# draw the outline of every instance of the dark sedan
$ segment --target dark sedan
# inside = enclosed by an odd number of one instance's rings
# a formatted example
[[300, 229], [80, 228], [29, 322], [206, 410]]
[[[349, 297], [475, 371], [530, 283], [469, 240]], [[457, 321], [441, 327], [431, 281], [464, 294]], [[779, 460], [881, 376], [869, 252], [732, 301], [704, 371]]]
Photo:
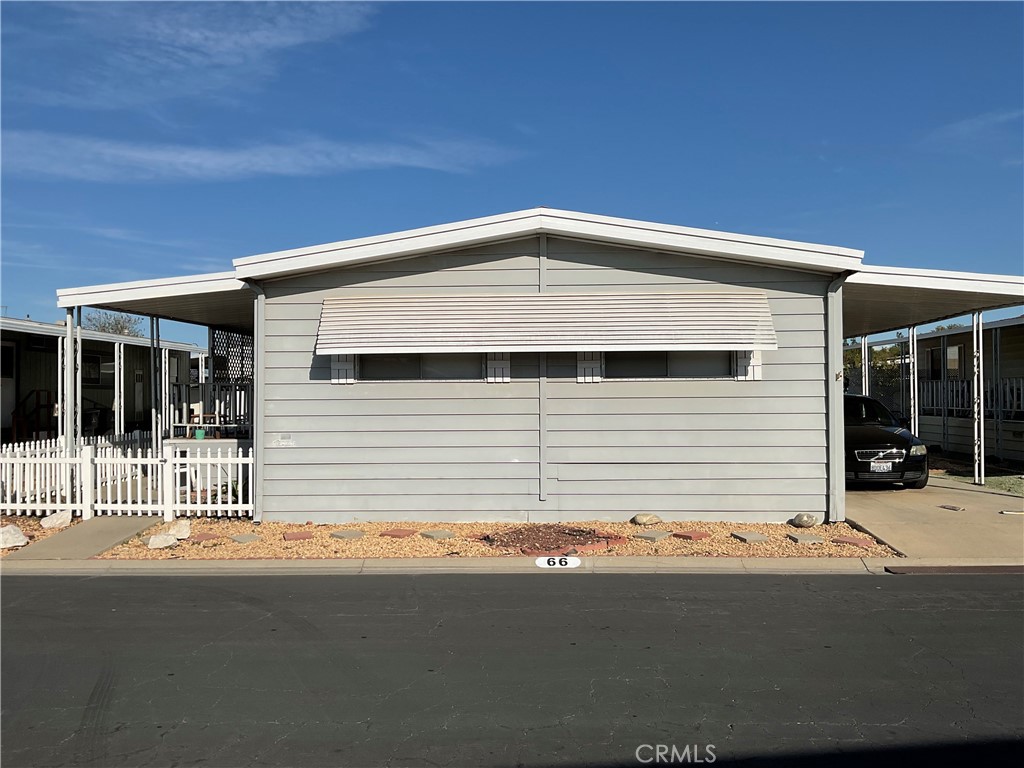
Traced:
[[923, 489], [928, 482], [927, 446], [907, 429], [878, 401], [865, 396], [845, 395], [844, 400], [845, 444], [845, 475], [847, 481], [882, 483], [902, 483], [906, 488]]

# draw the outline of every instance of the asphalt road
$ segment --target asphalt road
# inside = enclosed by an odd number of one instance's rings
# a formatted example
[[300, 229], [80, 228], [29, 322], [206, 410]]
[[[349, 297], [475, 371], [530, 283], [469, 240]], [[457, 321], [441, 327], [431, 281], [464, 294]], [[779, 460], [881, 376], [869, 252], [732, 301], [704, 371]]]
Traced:
[[65, 577], [2, 578], [2, 766], [21, 766], [546, 766], [665, 765], [674, 757], [728, 765], [802, 766], [905, 765], [915, 757], [932, 765], [1015, 765], [1024, 755], [1024, 600], [1020, 576], [540, 575], [521, 576]]

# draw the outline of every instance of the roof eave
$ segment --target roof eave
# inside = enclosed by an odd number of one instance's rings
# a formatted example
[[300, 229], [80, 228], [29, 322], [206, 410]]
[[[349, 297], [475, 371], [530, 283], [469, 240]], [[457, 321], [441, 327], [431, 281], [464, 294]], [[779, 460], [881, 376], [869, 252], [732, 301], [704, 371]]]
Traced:
[[234, 260], [235, 274], [238, 278], [260, 279], [277, 278], [300, 273], [414, 256], [441, 250], [470, 247], [486, 243], [544, 234], [580, 239], [588, 239], [634, 247], [717, 257], [827, 273], [858, 269], [864, 254], [859, 250], [613, 218], [552, 209], [531, 209], [525, 211], [372, 237], [258, 255]]

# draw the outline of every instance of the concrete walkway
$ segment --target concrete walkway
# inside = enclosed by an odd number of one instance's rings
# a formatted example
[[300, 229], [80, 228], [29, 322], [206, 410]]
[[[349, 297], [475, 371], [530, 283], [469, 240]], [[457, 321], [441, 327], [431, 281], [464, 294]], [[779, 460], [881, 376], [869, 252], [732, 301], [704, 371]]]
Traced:
[[4, 557], [3, 562], [36, 561], [65, 561], [86, 560], [126, 541], [150, 527], [162, 522], [162, 518], [150, 516], [104, 516], [96, 517], [65, 529], [41, 541], [30, 544]]
[[[1002, 510], [1020, 511], [1024, 506], [1024, 499], [1004, 494], [986, 492], [980, 488], [959, 488], [943, 483], [929, 486], [922, 490], [892, 489], [847, 490], [847, 518], [851, 525], [862, 529], [907, 557], [949, 561], [1004, 561], [1024, 563], [1024, 516], [1000, 514]], [[942, 506], [961, 507], [964, 511], [946, 510]]]

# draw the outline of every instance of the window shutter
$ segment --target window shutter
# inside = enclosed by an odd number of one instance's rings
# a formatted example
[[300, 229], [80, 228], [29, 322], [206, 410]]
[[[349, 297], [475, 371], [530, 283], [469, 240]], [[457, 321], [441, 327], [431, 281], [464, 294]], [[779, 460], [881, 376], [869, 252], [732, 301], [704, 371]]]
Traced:
[[486, 379], [488, 383], [506, 383], [510, 382], [510, 353], [506, 352], [493, 352], [487, 354], [486, 367]]
[[742, 381], [760, 381], [762, 378], [762, 363], [760, 350], [753, 350], [751, 351], [738, 351], [734, 353], [735, 379]]
[[577, 352], [577, 383], [593, 383], [602, 381], [603, 371], [603, 356], [601, 352]]
[[331, 384], [354, 384], [356, 379], [355, 368], [355, 355], [349, 354], [336, 354], [331, 356]]

